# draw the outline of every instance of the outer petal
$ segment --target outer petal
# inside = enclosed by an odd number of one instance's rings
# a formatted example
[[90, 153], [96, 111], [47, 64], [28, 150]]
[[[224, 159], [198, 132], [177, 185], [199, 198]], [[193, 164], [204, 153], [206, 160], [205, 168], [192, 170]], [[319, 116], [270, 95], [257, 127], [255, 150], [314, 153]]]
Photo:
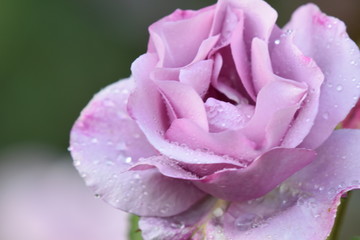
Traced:
[[309, 164], [315, 158], [315, 154], [312, 150], [300, 149], [279, 149], [274, 149], [264, 154], [257, 159], [250, 165], [243, 169], [225, 169], [208, 176], [198, 182], [194, 182], [196, 186], [215, 197], [231, 201], [245, 201], [259, 197], [267, 193], [276, 187], [280, 183], [302, 168]]
[[136, 162], [139, 157], [146, 157], [158, 154], [156, 150], [151, 146], [135, 122], [129, 116], [126, 110], [126, 106], [129, 95], [133, 88], [133, 80], [127, 79], [115, 83], [109, 86], [96, 95], [85, 108], [76, 122], [71, 132], [70, 149], [74, 160], [74, 164], [81, 173], [88, 175], [99, 170], [98, 163], [106, 163], [114, 173], [118, 173], [127, 169], [132, 162]]
[[307, 240], [322, 239], [326, 239], [330, 232], [334, 222], [337, 206], [339, 205], [341, 195], [346, 191], [356, 188], [360, 188], [360, 148], [357, 146], [360, 141], [360, 131], [356, 130], [338, 130], [317, 150], [318, 158], [311, 164], [296, 174], [288, 180], [279, 188], [262, 198], [250, 202], [234, 203], [230, 206], [225, 217], [225, 230], [228, 236], [233, 239], [242, 239], [246, 240], [259, 239], [281, 239], [285, 240], [300, 239]]
[[71, 152], [74, 160], [74, 164], [84, 178], [87, 185], [91, 187], [98, 196], [117, 208], [140, 215], [153, 216], [170, 216], [182, 212], [205, 195], [189, 182], [173, 179], [163, 176], [155, 169], [150, 169], [138, 172], [125, 172], [131, 165], [137, 162], [138, 158], [158, 155], [157, 151], [150, 145], [135, 122], [128, 115], [126, 109], [127, 100], [133, 84], [131, 80], [123, 80], [108, 87], [99, 93], [94, 98], [83, 111], [74, 126], [71, 135]]
[[[212, 198], [208, 198], [194, 206], [190, 209], [184, 213], [173, 217], [167, 218], [153, 218], [143, 217], [140, 219], [139, 226], [142, 232], [144, 240], [182, 240], [186, 239], [199, 240], [203, 239], [205, 229], [201, 229], [201, 225], [207, 223], [208, 219], [205, 218], [211, 214], [211, 210], [214, 206], [216, 200]], [[216, 229], [212, 229], [212, 231], [206, 228], [206, 234], [212, 235], [216, 234]]]
[[314, 4], [308, 4], [298, 9], [294, 14], [290, 22], [284, 29], [293, 29], [295, 32], [295, 43], [305, 55], [314, 59], [325, 75], [325, 81], [321, 88], [319, 112], [314, 125], [309, 134], [302, 144], [303, 147], [316, 148], [329, 136], [337, 124], [346, 117], [351, 108], [356, 102], [360, 93], [360, 53], [355, 43], [348, 37], [344, 23], [335, 18], [329, 17], [324, 14]]

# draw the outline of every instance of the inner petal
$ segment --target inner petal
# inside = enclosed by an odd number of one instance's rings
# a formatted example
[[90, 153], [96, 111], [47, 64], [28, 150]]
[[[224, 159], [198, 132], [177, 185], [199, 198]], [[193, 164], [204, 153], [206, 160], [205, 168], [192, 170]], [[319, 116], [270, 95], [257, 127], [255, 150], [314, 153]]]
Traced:
[[260, 153], [255, 150], [255, 144], [249, 140], [239, 131], [232, 131], [230, 130], [217, 133], [210, 133], [205, 131], [188, 119], [175, 119], [165, 134], [165, 136], [168, 140], [189, 146], [193, 149], [204, 151], [210, 151], [221, 156], [234, 158], [241, 162], [246, 162], [255, 158]]
[[230, 103], [222, 101], [212, 98], [208, 98], [205, 103], [205, 107], [209, 124], [209, 132], [220, 132], [226, 130], [235, 130], [243, 128], [253, 115], [254, 111], [254, 106], [248, 104], [244, 104], [234, 105]]

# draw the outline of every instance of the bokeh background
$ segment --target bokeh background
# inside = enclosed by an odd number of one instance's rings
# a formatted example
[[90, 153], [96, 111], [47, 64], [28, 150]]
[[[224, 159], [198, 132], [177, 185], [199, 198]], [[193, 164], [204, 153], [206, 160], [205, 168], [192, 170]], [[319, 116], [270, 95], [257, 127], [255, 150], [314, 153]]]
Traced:
[[[148, 25], [177, 8], [196, 9], [216, 2], [208, 0], [47, 0], [0, 0], [0, 153], [11, 151], [15, 152], [23, 146], [44, 146], [57, 154], [66, 156], [70, 129], [82, 109], [95, 93], [107, 85], [130, 74], [130, 65], [135, 58], [146, 51], [148, 35], [147, 29]], [[359, 43], [360, 40], [360, 0], [314, 0], [324, 12], [342, 19], [347, 24], [350, 37]], [[270, 0], [268, 1], [279, 13], [279, 25], [284, 25], [295, 8], [307, 2], [303, 0]], [[356, 208], [360, 201], [359, 194], [353, 197], [349, 213], [355, 220], [346, 220], [346, 228], [341, 239], [348, 239], [353, 234], [360, 234], [360, 214], [356, 216]], [[70, 161], [68, 157], [58, 158]], [[1, 158], [3, 162], [10, 160]]]

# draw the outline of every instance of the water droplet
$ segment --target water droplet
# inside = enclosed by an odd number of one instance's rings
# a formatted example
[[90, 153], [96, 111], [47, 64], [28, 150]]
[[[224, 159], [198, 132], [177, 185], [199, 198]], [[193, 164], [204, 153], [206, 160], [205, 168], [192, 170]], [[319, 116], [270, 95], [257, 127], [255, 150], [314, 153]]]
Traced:
[[95, 144], [98, 143], [98, 139], [96, 138], [94, 138], [90, 141]]
[[136, 173], [135, 175], [134, 173], [134, 178], [136, 179], [140, 179], [140, 175]]
[[221, 217], [223, 215], [224, 211], [220, 208], [216, 208], [213, 212], [213, 215], [216, 217]]
[[94, 197], [97, 198], [101, 198], [101, 195], [96, 193], [95, 195], [94, 193]]
[[273, 42], [277, 45], [281, 44], [280, 43], [280, 40], [278, 39], [277, 39]]
[[125, 160], [126, 163], [131, 163], [132, 162], [132, 158], [130, 157], [126, 157]]
[[70, 145], [67, 149], [68, 151], [72, 151], [73, 149]]
[[341, 85], [337, 85], [336, 89], [339, 93], [340, 92], [343, 90], [343, 86]]
[[332, 28], [332, 24], [327, 24], [327, 28], [331, 29]]
[[160, 209], [160, 212], [163, 214], [167, 213], [169, 209], [169, 208], [166, 204], [164, 207]]
[[324, 117], [322, 118], [326, 120], [329, 119], [329, 113], [325, 112], [326, 113], [323, 113], [322, 117]]
[[109, 160], [107, 162], [106, 160], [106, 165], [111, 166], [115, 165], [113, 164], [115, 163]]
[[236, 219], [234, 223], [238, 230], [244, 231], [250, 229], [254, 224], [255, 223], [259, 220], [259, 216], [253, 213], [245, 213]]
[[74, 163], [73, 163], [75, 167], [77, 167], [81, 165], [80, 161], [78, 160], [74, 160]]
[[181, 229], [182, 229], [186, 226], [185, 225], [184, 223], [180, 221], [181, 222], [173, 222], [170, 224], [172, 228]]
[[125, 143], [124, 142], [120, 142], [116, 145], [116, 149], [120, 151], [123, 151], [127, 149], [127, 147]]

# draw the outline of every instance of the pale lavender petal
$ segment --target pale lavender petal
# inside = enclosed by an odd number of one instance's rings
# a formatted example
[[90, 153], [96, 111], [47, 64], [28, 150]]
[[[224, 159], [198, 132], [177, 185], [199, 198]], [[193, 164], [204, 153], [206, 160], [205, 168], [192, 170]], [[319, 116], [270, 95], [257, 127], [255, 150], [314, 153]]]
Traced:
[[357, 146], [360, 141], [360, 130], [340, 130], [334, 132], [328, 140], [317, 150], [318, 154], [318, 158], [312, 163], [297, 173], [286, 181], [278, 188], [264, 197], [247, 202], [232, 203], [228, 209], [224, 221], [226, 234], [231, 238], [248, 240], [257, 239], [281, 239], [286, 240], [301, 239], [305, 240], [324, 239], [330, 234], [334, 221], [337, 208], [340, 202], [340, 198], [345, 192], [355, 188], [360, 188], [360, 148]]
[[300, 107], [302, 102], [306, 96], [307, 92], [307, 88], [306, 84], [282, 79], [284, 80], [279, 79], [268, 84], [261, 89], [257, 97], [257, 102], [254, 115], [242, 131], [249, 139], [257, 143], [258, 148], [267, 149], [271, 147], [277, 146], [288, 129], [288, 127], [292, 120], [296, 112]]
[[295, 11], [289, 24], [285, 26], [285, 29], [291, 29], [295, 31], [295, 43], [305, 55], [312, 58], [324, 73], [325, 77], [325, 81], [321, 88], [319, 111], [314, 125], [309, 134], [302, 144], [303, 147], [316, 148], [328, 137], [339, 122], [344, 119], [352, 107], [356, 102], [360, 93], [360, 53], [358, 48], [354, 42], [349, 38], [346, 32], [346, 28], [343, 22], [335, 18], [327, 16], [321, 12], [317, 6], [313, 4], [308, 4]]
[[189, 66], [181, 69], [180, 72], [179, 79], [182, 83], [190, 85], [202, 98], [206, 93], [209, 87], [212, 73], [213, 65], [213, 60], [203, 60], [205, 61], [200, 61]]
[[163, 217], [176, 215], [186, 210], [206, 195], [191, 183], [191, 182], [167, 177], [163, 175], [155, 168], [148, 168], [150, 169], [135, 171], [129, 171], [116, 175], [110, 175], [107, 182], [103, 182], [101, 186], [97, 188], [97, 195], [112, 205], [122, 210], [142, 216], [152, 216]]
[[116, 172], [127, 168], [130, 162], [136, 161], [140, 157], [154, 156], [157, 152], [148, 142], [136, 123], [129, 116], [126, 109], [127, 101], [130, 93], [133, 89], [133, 79], [122, 80], [109, 86], [96, 95], [85, 108], [76, 122], [71, 133], [70, 147], [72, 155], [74, 159], [74, 164], [80, 172], [90, 172], [97, 169], [97, 164], [101, 162], [109, 162], [109, 165], [113, 164]]
[[198, 180], [203, 178], [208, 175], [212, 174], [220, 169], [230, 169], [239, 168], [239, 163], [238, 165], [234, 165], [226, 163], [210, 164], [187, 164], [179, 162], [164, 156], [154, 156], [154, 157], [139, 159], [140, 160], [129, 169], [134, 170], [144, 170], [153, 168], [157, 168], [159, 172], [165, 176], [178, 179], [189, 180]]
[[[187, 211], [179, 215], [173, 217], [165, 218], [160, 218], [142, 217], [139, 222], [139, 226], [141, 230], [144, 240], [182, 240], [187, 239], [198, 240], [205, 239], [203, 234], [205, 230], [200, 228], [202, 225], [207, 224], [208, 219], [205, 218], [211, 214], [211, 210], [214, 206], [216, 200], [212, 198], [208, 198], [199, 203], [195, 205]], [[216, 234], [215, 228], [213, 231], [206, 229], [207, 234]]]
[[159, 59], [159, 66], [170, 67], [181, 67], [190, 64], [197, 54], [199, 48], [204, 40], [206, 40], [210, 35], [210, 30], [214, 12], [209, 10], [213, 9], [209, 7], [198, 12], [194, 11], [189, 11], [177, 10], [169, 16], [155, 23], [149, 27], [151, 38], [151, 43], [149, 43], [150, 52], [156, 49]]
[[197, 150], [201, 150], [210, 151], [220, 156], [223, 156], [225, 161], [225, 156], [235, 158], [238, 162], [252, 160], [260, 153], [254, 149], [256, 149], [256, 144], [250, 140], [243, 134], [239, 131], [228, 130], [226, 131], [215, 133], [210, 133], [201, 128], [188, 119], [175, 119], [172, 123], [165, 135], [165, 137], [171, 141], [176, 142], [180, 144], [184, 144], [190, 148]]
[[177, 118], [185, 118], [190, 120], [206, 131], [208, 131], [208, 125], [206, 113], [203, 101], [199, 95], [192, 87], [187, 84], [175, 81], [156, 81], [156, 85], [157, 85], [162, 95], [169, 103], [175, 114]]
[[324, 80], [324, 76], [320, 69], [312, 59], [303, 55], [293, 42], [294, 32], [290, 31], [284, 32], [277, 28], [275, 28], [271, 39], [272, 41], [270, 45], [271, 53], [272, 65], [275, 73], [281, 77], [299, 82], [306, 83], [308, 86], [309, 90], [305, 99], [302, 104], [300, 109], [285, 136], [281, 144], [284, 147], [295, 147], [299, 145], [309, 133], [314, 123], [314, 121], [318, 113], [319, 100], [320, 94], [320, 87]]
[[224, 2], [229, 2], [232, 6], [240, 8], [243, 13], [243, 26], [236, 31], [233, 37], [231, 45], [232, 52], [237, 70], [244, 86], [250, 96], [255, 100], [255, 92], [253, 83], [251, 77], [251, 70], [248, 64], [254, 60], [252, 60], [250, 51], [253, 38], [258, 38], [267, 42], [270, 36], [277, 17], [276, 11], [264, 1], [258, 0], [252, 1], [254, 0], [237, 1], [231, 0]]
[[205, 109], [206, 109], [209, 126], [209, 132], [220, 132], [226, 130], [238, 130], [244, 127], [249, 120], [250, 120], [254, 113], [254, 106], [249, 104], [244, 104], [246, 103], [236, 105], [236, 106], [230, 103], [215, 99], [216, 98], [208, 98], [205, 103]]
[[272, 190], [280, 183], [313, 161], [315, 157], [315, 151], [304, 149], [293, 149], [275, 148], [259, 157], [247, 167], [242, 169], [225, 169], [205, 177], [200, 181], [194, 182], [197, 187], [213, 196], [230, 201], [244, 201], [256, 198], [262, 196]]
[[251, 53], [251, 58], [252, 62], [251, 66], [254, 89], [256, 94], [257, 95], [260, 90], [266, 85], [276, 79], [273, 72], [272, 67], [271, 58], [270, 60], [269, 50], [266, 42], [258, 38], [254, 38], [252, 42]]

